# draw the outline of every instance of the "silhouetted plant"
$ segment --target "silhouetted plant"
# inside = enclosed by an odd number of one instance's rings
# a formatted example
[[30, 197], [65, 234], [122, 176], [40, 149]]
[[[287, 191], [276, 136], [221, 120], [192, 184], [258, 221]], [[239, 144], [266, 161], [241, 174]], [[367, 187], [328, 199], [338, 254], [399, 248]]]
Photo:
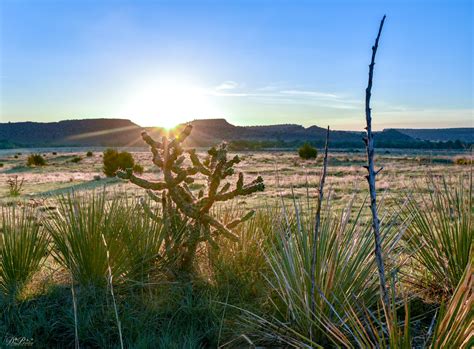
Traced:
[[118, 169], [124, 170], [129, 168], [133, 168], [135, 164], [134, 160], [132, 156], [129, 152], [124, 151], [119, 153], [117, 150], [109, 148], [103, 154], [103, 162], [104, 166], [103, 171], [105, 175], [109, 177], [114, 177]]
[[46, 165], [46, 161], [42, 155], [38, 154], [32, 154], [28, 156], [27, 161], [27, 166], [44, 166]]
[[298, 153], [301, 158], [306, 160], [311, 159], [315, 159], [317, 156], [317, 149], [312, 146], [308, 143], [303, 143], [305, 144], [298, 149]]
[[[191, 134], [192, 126], [188, 124], [176, 138], [163, 137], [161, 142], [152, 139], [146, 132], [141, 133], [143, 140], [150, 146], [153, 157], [153, 162], [163, 173], [163, 182], [153, 182], [134, 176], [132, 169], [116, 172], [120, 178], [128, 179], [133, 183], [145, 189], [151, 198], [157, 202], [161, 202], [163, 211], [163, 217], [153, 217], [157, 219], [163, 219], [166, 226], [177, 216], [189, 221], [190, 228], [178, 249], [182, 251], [182, 257], [179, 268], [187, 271], [191, 271], [198, 244], [205, 241], [214, 249], [218, 248], [215, 238], [220, 235], [237, 241], [237, 236], [232, 233], [231, 229], [252, 217], [255, 211], [249, 212], [243, 216], [225, 225], [209, 213], [215, 203], [227, 201], [239, 196], [249, 195], [258, 191], [264, 191], [263, 180], [260, 176], [250, 183], [245, 185], [243, 174], [239, 173], [235, 188], [230, 191], [231, 185], [228, 181], [224, 185], [222, 181], [235, 173], [234, 165], [239, 163], [241, 159], [236, 155], [231, 160], [227, 160], [227, 148], [225, 143], [209, 149], [207, 157], [202, 161], [197, 155], [195, 149], [183, 150], [183, 141]], [[207, 188], [206, 193], [202, 188], [196, 196], [188, 186], [200, 175], [207, 178]], [[186, 167], [184, 163], [186, 158], [185, 153], [187, 153], [192, 165]], [[150, 212], [149, 206], [144, 205], [145, 211]], [[161, 198], [156, 192], [162, 192]]]
[[92, 157], [93, 155], [92, 151], [87, 151], [86, 156], [88, 157]]
[[76, 163], [78, 163], [83, 159], [79, 156], [75, 156], [72, 160], [71, 158], [71, 162]]

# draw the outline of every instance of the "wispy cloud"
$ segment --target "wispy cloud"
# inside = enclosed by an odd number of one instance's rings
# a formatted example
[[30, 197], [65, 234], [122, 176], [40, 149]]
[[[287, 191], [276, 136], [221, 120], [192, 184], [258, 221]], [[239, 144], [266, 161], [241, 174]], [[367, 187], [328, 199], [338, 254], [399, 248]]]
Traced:
[[243, 84], [230, 80], [223, 82], [219, 85], [213, 88], [207, 90], [206, 94], [218, 97], [239, 97], [250, 98], [255, 101], [267, 104], [290, 104], [316, 106], [324, 108], [339, 109], [359, 109], [363, 103], [351, 97], [331, 92], [327, 92], [305, 89], [291, 88], [288, 83], [284, 82], [273, 83], [262, 87], [258, 87], [251, 89], [244, 89]]
[[318, 98], [333, 99], [338, 99], [339, 97], [340, 96], [331, 93], [327, 93], [315, 91], [305, 90], [284, 90], [279, 92], [282, 94], [297, 96], [312, 97]]
[[222, 82], [220, 85], [219, 85], [215, 87], [215, 90], [219, 91], [224, 90], [231, 90], [235, 89], [239, 87], [239, 85], [237, 82], [230, 80]]

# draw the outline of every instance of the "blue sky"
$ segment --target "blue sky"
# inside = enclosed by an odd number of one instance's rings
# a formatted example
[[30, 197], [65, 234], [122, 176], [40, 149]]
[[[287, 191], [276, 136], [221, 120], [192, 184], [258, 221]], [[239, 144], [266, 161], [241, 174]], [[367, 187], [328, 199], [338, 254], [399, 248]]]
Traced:
[[142, 125], [168, 125], [196, 118], [223, 117], [234, 124], [247, 125], [286, 123], [329, 125], [335, 129], [361, 130], [364, 125], [364, 93], [372, 45], [382, 16], [387, 15], [376, 63], [373, 93], [374, 128], [397, 127], [450, 127], [473, 126], [473, 10], [471, 1], [450, 0], [442, 1], [277, 1], [146, 1], [2, 0], [0, 4], [1, 15], [0, 78], [0, 121], [52, 121], [75, 118], [110, 117], [129, 118]]

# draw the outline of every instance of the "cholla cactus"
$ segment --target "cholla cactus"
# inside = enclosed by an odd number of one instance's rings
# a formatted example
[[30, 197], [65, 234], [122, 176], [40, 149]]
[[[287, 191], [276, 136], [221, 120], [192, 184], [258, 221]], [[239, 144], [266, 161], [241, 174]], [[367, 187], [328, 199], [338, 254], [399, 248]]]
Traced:
[[[231, 190], [230, 182], [222, 183], [226, 178], [234, 174], [234, 165], [240, 162], [239, 156], [235, 156], [228, 161], [226, 143], [209, 149], [207, 157], [201, 162], [194, 149], [184, 151], [183, 142], [191, 134], [192, 125], [187, 125], [177, 137], [169, 139], [165, 137], [159, 142], [151, 138], [146, 132], [141, 133], [143, 140], [150, 146], [153, 157], [153, 163], [163, 171], [163, 181], [153, 182], [137, 177], [131, 169], [118, 172], [118, 176], [146, 189], [150, 197], [163, 205], [163, 218], [170, 217], [177, 208], [183, 215], [191, 220], [193, 228], [184, 243], [186, 249], [183, 262], [185, 268], [191, 266], [199, 242], [206, 241], [213, 247], [218, 248], [214, 238], [219, 234], [234, 240], [238, 239], [230, 230], [253, 216], [253, 210], [226, 225], [211, 215], [211, 208], [217, 202], [223, 202], [241, 196], [264, 190], [263, 178], [259, 176], [251, 183], [244, 185], [243, 173], [239, 173], [235, 188]], [[201, 190], [196, 197], [187, 186], [194, 182], [195, 178], [199, 173], [207, 178], [207, 191]], [[144, 204], [145, 209], [154, 219], [160, 219]], [[193, 164], [185, 168], [186, 153]], [[156, 195], [158, 191], [162, 191], [162, 196]]]

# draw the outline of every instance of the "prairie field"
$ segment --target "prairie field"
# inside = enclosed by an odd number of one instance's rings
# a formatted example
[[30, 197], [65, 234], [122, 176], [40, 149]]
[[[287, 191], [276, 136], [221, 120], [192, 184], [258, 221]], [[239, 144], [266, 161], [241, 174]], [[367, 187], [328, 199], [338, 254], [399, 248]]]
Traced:
[[[229, 152], [228, 157], [240, 156], [234, 174], [226, 178], [233, 188], [239, 172], [244, 174], [244, 184], [262, 176], [265, 188], [217, 202], [209, 213], [233, 232], [229, 238], [217, 228], [196, 233], [196, 223], [184, 215], [179, 203], [161, 200], [161, 191], [155, 190], [155, 197], [128, 180], [103, 174], [104, 148], [41, 149], [3, 150], [0, 154], [0, 230], [0, 334], [3, 345], [15, 345], [16, 341], [42, 348], [91, 347], [121, 348], [322, 348], [342, 347], [439, 348], [470, 347], [472, 343], [472, 257], [473, 247], [472, 167], [456, 160], [472, 156], [468, 153], [376, 149], [375, 165], [383, 168], [376, 181], [384, 263], [390, 300], [385, 306], [380, 294], [366, 175], [366, 155], [363, 150], [329, 151], [327, 174], [320, 211], [320, 223], [317, 217], [319, 186], [324, 161], [320, 153], [315, 160], [301, 160], [296, 151]], [[127, 149], [144, 171], [138, 177], [151, 181], [163, 181], [163, 173], [153, 163], [148, 149]], [[203, 173], [197, 173], [187, 187], [196, 199], [212, 185]], [[31, 153], [41, 154], [47, 163], [41, 166], [26, 166]], [[206, 150], [197, 150], [198, 159], [206, 158]], [[180, 167], [197, 165], [187, 158]]]
[[[102, 148], [92, 148], [93, 155], [89, 157], [85, 156], [89, 148], [35, 148], [31, 149], [9, 150], [0, 151], [0, 163], [4, 164], [0, 169], [0, 182], [4, 183], [15, 175], [24, 180], [22, 199], [40, 200], [75, 190], [92, 190], [105, 188], [110, 191], [126, 192], [138, 196], [144, 195], [144, 191], [132, 184], [115, 178], [107, 178], [103, 172]], [[281, 199], [306, 198], [308, 193], [315, 200], [321, 171], [322, 159], [321, 155], [315, 160], [304, 160], [299, 158], [296, 151], [279, 151], [240, 152], [230, 153], [229, 156], [239, 155], [243, 161], [236, 166], [236, 170], [249, 177], [261, 175], [265, 181], [265, 190], [235, 202], [248, 208], [255, 208]], [[384, 168], [378, 177], [377, 188], [390, 198], [399, 193], [414, 190], [414, 184], [424, 180], [429, 176], [438, 177], [442, 176], [453, 177], [469, 173], [469, 166], [455, 164], [457, 158], [470, 158], [470, 152], [381, 149], [376, 158], [377, 165]], [[365, 149], [346, 151], [330, 151], [327, 185], [332, 194], [332, 200], [335, 205], [344, 205], [354, 194], [367, 192], [366, 171], [363, 167], [366, 162]], [[152, 154], [146, 149], [129, 148], [136, 162], [144, 167], [143, 177], [147, 179], [160, 179], [160, 173], [152, 163]], [[29, 168], [26, 164], [28, 155], [33, 153], [42, 154], [47, 162], [46, 166]], [[0, 200], [6, 202], [10, 200], [7, 185], [2, 185], [0, 189]], [[203, 178], [194, 183], [191, 189], [196, 190], [206, 184]], [[73, 162], [73, 158], [81, 158], [78, 163]], [[199, 153], [205, 156], [205, 149]]]

